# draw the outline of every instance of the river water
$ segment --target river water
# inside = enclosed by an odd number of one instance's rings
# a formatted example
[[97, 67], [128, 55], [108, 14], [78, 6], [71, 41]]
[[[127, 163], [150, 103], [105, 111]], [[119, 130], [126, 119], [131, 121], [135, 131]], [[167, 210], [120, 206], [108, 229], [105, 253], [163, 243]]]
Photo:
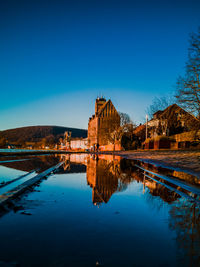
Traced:
[[[0, 184], [4, 183], [32, 171], [30, 177], [55, 165], [59, 162], [64, 161], [63, 165], [58, 172], [45, 179], [31, 192], [27, 192], [19, 199], [15, 201], [15, 206], [8, 210], [1, 212], [0, 223], [0, 266], [25, 266], [172, 266], [200, 266], [200, 211], [198, 202], [190, 200], [167, 188], [163, 185], [145, 177], [143, 172], [135, 166], [136, 162], [115, 157], [103, 155], [95, 156], [80, 154], [74, 155], [56, 155], [4, 157], [0, 158]], [[198, 179], [183, 173], [174, 172], [179, 179], [200, 187]], [[172, 176], [172, 171], [162, 170], [156, 170]], [[15, 186], [26, 180], [28, 176], [15, 182]], [[5, 186], [1, 188], [1, 193], [8, 191]], [[189, 195], [199, 200], [192, 193]]]

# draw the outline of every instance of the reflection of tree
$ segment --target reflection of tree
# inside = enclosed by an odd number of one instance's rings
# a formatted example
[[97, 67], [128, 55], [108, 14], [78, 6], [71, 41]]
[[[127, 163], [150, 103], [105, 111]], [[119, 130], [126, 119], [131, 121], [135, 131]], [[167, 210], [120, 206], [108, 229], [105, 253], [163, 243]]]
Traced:
[[[132, 179], [137, 181], [143, 183], [144, 187], [148, 188], [144, 196], [147, 200], [151, 207], [158, 210], [163, 207], [164, 202], [169, 203], [171, 207], [169, 221], [170, 219], [170, 228], [175, 231], [176, 231], [178, 244], [182, 252], [187, 255], [188, 261], [189, 262], [185, 262], [185, 256], [181, 255], [180, 259], [181, 258], [184, 260], [183, 265], [186, 266], [200, 266], [200, 206], [187, 200], [182, 198], [175, 192], [168, 189], [164, 186], [149, 179], [144, 176], [144, 173], [139, 172], [134, 169], [134, 161], [126, 160], [121, 160], [121, 169], [125, 172], [130, 174]], [[187, 175], [181, 175], [182, 180], [191, 181], [191, 177]], [[178, 172], [175, 176], [179, 177]]]
[[[29, 155], [31, 156], [26, 156], [27, 160], [28, 159], [30, 160], [20, 161], [15, 161], [6, 163], [2, 163], [0, 164], [6, 167], [15, 169], [23, 171], [29, 172], [33, 170], [37, 170], [38, 174], [39, 173], [59, 163], [59, 158], [57, 158], [53, 155], [43, 156], [45, 155], [39, 156], [33, 156]], [[15, 159], [21, 159], [25, 157], [18, 156], [20, 157], [15, 157]]]
[[180, 201], [175, 203], [172, 207], [170, 211], [170, 228], [176, 231], [177, 235], [176, 239], [179, 246], [187, 256], [188, 258], [188, 263], [184, 265], [191, 266], [200, 266], [200, 211], [200, 207], [196, 203], [192, 203], [186, 200], [184, 201], [181, 199]]

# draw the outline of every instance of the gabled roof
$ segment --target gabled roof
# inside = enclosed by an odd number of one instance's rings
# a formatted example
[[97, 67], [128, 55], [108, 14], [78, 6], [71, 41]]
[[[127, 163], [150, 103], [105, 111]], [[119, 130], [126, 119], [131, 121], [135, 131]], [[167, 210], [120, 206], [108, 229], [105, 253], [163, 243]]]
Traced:
[[109, 99], [108, 101], [104, 103], [102, 107], [100, 109], [97, 115], [98, 116], [102, 114], [106, 107], [109, 103], [112, 105], [116, 112], [117, 112], [116, 108], [114, 106], [111, 100]]
[[176, 104], [173, 104], [169, 106], [165, 109], [164, 109], [160, 115], [161, 117], [165, 117], [169, 116], [172, 112], [179, 111], [187, 112], [184, 110]]
[[159, 110], [153, 114], [153, 116], [161, 114], [163, 111], [161, 110]]
[[196, 121], [196, 117], [193, 115], [189, 113], [182, 108], [176, 104], [173, 104], [169, 106], [158, 116], [161, 118], [171, 118], [169, 117], [173, 116], [174, 113], [181, 112], [185, 114], [187, 116], [189, 117], [187, 118], [195, 119]]

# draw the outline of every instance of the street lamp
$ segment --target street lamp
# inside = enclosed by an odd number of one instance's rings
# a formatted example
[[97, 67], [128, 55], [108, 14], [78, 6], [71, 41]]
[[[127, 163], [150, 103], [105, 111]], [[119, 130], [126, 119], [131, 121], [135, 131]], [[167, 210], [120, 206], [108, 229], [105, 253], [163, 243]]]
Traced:
[[146, 140], [148, 137], [148, 115], [146, 115]]

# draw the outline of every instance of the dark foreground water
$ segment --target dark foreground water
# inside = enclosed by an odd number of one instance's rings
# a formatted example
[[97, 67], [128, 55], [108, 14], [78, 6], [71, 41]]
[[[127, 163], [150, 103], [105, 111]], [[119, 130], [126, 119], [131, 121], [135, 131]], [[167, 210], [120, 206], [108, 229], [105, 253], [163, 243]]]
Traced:
[[[43, 156], [9, 157], [0, 159], [0, 184], [36, 169], [40, 172], [54, 165], [60, 161], [65, 160], [65, 164], [57, 174], [53, 174], [45, 180], [32, 192], [27, 193], [15, 203], [15, 208], [1, 214], [0, 221], [0, 266], [7, 263], [11, 266], [200, 266], [200, 215], [198, 203], [192, 202], [152, 180], [145, 179], [143, 173], [136, 168], [133, 162], [110, 156], [101, 156], [96, 159], [87, 155], [81, 155], [59, 156]], [[198, 185], [199, 181], [187, 176], [185, 180]]]

